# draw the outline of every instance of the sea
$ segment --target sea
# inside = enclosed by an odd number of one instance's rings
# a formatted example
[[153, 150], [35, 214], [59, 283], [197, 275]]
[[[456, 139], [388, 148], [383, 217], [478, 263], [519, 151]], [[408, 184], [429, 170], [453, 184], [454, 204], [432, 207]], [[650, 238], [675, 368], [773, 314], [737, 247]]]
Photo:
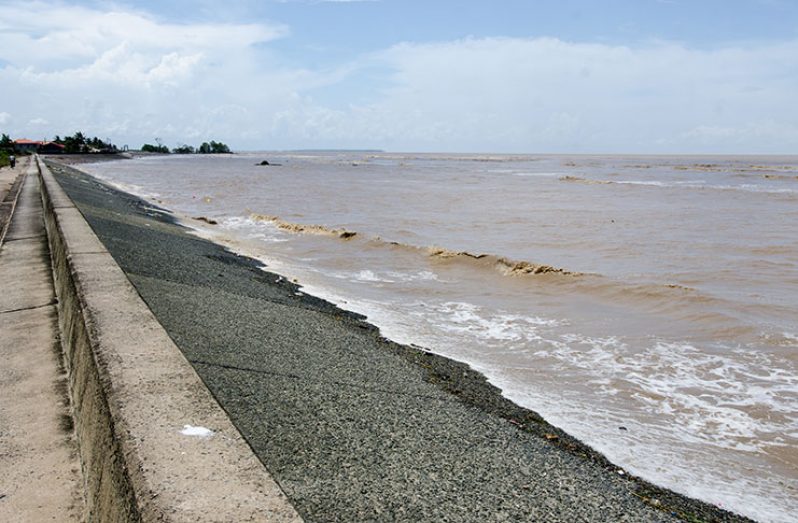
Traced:
[[264, 152], [223, 155], [155, 156], [82, 166], [88, 173], [170, 210], [199, 235], [263, 261], [268, 269], [298, 282], [306, 291], [366, 316], [386, 337], [465, 362], [481, 372], [511, 400], [536, 412], [604, 454], [627, 473], [767, 523], [798, 520], [798, 156], [585, 156], [473, 154], [410, 154], [323, 151], [317, 152]]

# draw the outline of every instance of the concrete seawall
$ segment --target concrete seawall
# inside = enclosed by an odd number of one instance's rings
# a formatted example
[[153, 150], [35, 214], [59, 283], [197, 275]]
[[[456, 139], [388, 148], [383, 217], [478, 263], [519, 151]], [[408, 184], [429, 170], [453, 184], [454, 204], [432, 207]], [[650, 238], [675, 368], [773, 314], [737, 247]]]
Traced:
[[300, 517], [152, 313], [42, 161], [37, 159], [41, 182], [45, 222], [51, 253], [64, 358], [85, 486], [86, 510], [85, 519], [91, 521], [301, 521]]

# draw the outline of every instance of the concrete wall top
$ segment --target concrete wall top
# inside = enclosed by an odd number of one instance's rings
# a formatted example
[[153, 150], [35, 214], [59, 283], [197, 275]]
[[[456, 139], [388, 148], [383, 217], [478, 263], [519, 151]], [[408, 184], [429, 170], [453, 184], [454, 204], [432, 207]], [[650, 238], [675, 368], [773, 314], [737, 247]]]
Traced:
[[51, 213], [65, 247], [69, 268], [108, 405], [115, 435], [119, 442], [142, 521], [261, 521], [294, 522], [302, 520], [202, 382], [194, 370], [140, 297], [135, 289], [42, 161], [38, 159], [47, 213]]

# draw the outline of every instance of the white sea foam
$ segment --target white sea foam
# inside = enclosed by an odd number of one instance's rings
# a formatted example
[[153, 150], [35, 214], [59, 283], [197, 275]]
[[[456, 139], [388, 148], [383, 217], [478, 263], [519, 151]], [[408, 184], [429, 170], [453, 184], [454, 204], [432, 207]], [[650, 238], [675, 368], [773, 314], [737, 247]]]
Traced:
[[556, 177], [563, 176], [565, 173], [555, 172], [514, 172], [513, 175], [520, 177]]
[[[547, 359], [556, 358], [563, 369], [581, 368], [591, 382], [606, 394], [615, 395], [622, 391], [634, 398], [640, 410], [654, 415], [665, 414], [685, 428], [679, 436], [691, 441], [702, 442], [723, 448], [748, 451], [757, 451], [774, 444], [791, 444], [781, 435], [798, 431], [798, 413], [794, 408], [798, 395], [798, 372], [786, 361], [773, 361], [773, 357], [751, 349], [726, 347], [714, 355], [685, 342], [672, 342], [654, 339], [641, 351], [632, 351], [620, 338], [594, 338], [573, 334], [566, 334], [557, 339], [548, 339], [534, 355]], [[761, 411], [761, 415], [754, 415], [751, 411]]]
[[446, 302], [441, 304], [417, 308], [421, 313], [431, 315], [436, 326], [447, 333], [471, 336], [485, 342], [514, 342], [521, 341], [534, 342], [542, 339], [538, 333], [538, 328], [542, 326], [549, 327], [562, 324], [558, 320], [542, 318], [537, 316], [529, 316], [491, 311], [487, 311], [476, 305], [464, 302]]
[[289, 241], [289, 236], [271, 223], [257, 220], [248, 217], [235, 216], [222, 219], [219, 223], [222, 227], [231, 231], [242, 232], [248, 239], [261, 241], [268, 243], [281, 243]]
[[378, 277], [373, 271], [369, 270], [363, 270], [359, 272], [353, 277], [358, 281], [367, 282], [395, 283], [395, 280], [389, 279], [382, 277]]
[[118, 190], [132, 194], [133, 194], [143, 199], [157, 202], [162, 197], [159, 193], [144, 189], [142, 186], [131, 183], [125, 183], [111, 179], [105, 178], [97, 176], [102, 180]]
[[648, 181], [626, 180], [612, 182], [621, 185], [640, 185], [644, 186], [665, 187], [672, 187], [677, 185], [675, 184], [668, 184], [663, 182], [657, 181]]

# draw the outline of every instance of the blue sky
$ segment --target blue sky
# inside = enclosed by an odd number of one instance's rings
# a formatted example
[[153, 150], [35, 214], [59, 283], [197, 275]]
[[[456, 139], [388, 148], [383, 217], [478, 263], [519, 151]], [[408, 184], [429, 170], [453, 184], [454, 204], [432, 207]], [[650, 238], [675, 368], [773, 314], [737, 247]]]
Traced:
[[157, 137], [168, 145], [217, 138], [238, 149], [325, 148], [374, 148], [408, 151], [613, 153], [798, 153], [798, 1], [794, 0], [495, 0], [491, 1], [309, 0], [207, 1], [116, 2], [0, 1], [0, 130], [19, 136], [42, 138], [79, 129], [136, 147]]

